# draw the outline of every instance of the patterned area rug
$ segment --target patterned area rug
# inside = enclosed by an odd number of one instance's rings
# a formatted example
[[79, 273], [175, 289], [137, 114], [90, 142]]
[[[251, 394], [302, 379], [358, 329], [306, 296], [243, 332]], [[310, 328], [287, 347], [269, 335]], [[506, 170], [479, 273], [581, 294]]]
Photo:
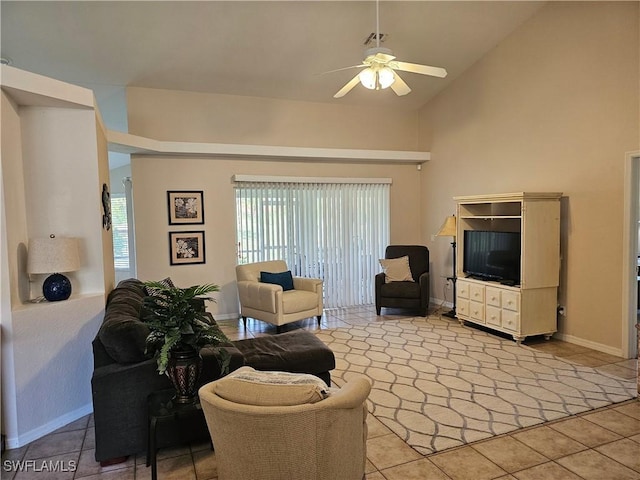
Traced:
[[462, 327], [457, 321], [435, 316], [378, 320], [356, 319], [345, 316], [346, 328], [325, 328], [315, 333], [335, 352], [338, 367], [331, 373], [336, 385], [341, 385], [354, 373], [364, 374], [371, 379], [373, 386], [369, 401], [369, 412], [423, 455], [634, 398], [637, 394], [635, 382], [600, 373], [592, 368], [573, 364], [545, 353], [473, 328]]

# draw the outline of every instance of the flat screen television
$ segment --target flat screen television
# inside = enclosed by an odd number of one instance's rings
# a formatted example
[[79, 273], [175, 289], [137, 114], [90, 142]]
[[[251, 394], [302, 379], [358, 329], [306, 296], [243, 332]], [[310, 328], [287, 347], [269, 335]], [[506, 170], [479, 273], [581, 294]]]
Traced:
[[520, 284], [521, 244], [521, 237], [519, 232], [480, 231], [476, 230], [464, 230], [463, 272], [469, 277], [518, 285]]

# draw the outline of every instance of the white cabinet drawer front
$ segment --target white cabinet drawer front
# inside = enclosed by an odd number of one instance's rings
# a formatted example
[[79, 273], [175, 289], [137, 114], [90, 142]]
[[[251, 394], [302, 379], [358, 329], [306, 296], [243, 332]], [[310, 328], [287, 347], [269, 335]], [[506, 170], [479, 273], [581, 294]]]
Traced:
[[486, 307], [486, 314], [485, 316], [487, 325], [501, 326], [501, 309], [488, 305]]
[[485, 308], [483, 303], [473, 301], [469, 301], [469, 316], [473, 319], [480, 322], [484, 322], [485, 318], [484, 313]]
[[501, 306], [501, 296], [502, 290], [490, 287], [486, 287], [485, 296], [486, 300], [486, 304], [489, 305], [500, 308]]
[[469, 298], [469, 288], [470, 284], [466, 282], [462, 281], [458, 281], [457, 288], [457, 298]]
[[469, 298], [473, 301], [480, 302], [484, 302], [484, 296], [485, 288], [483, 285], [471, 284], [469, 290]]
[[502, 313], [502, 324], [503, 328], [516, 332], [520, 330], [520, 320], [519, 313], [507, 310], [502, 310], [501, 315]]
[[469, 300], [465, 299], [460, 299], [458, 296], [458, 299], [456, 307], [456, 312], [461, 315], [468, 316], [469, 316]]
[[502, 291], [502, 308], [510, 310], [516, 312], [520, 312], [520, 296], [519, 292], [508, 291]]

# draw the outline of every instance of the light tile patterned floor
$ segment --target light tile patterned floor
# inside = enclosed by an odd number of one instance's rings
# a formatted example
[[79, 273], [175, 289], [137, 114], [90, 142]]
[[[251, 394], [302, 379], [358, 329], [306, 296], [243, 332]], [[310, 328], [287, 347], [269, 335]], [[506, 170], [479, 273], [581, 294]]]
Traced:
[[[636, 399], [619, 404], [517, 431], [426, 456], [419, 454], [373, 416], [368, 417], [369, 430], [367, 480], [481, 480], [486, 479], [551, 480], [607, 480], [640, 479], [640, 402]], [[93, 458], [94, 441], [92, 417], [87, 416], [26, 446], [2, 453], [2, 480], [52, 479], [117, 480], [150, 479], [150, 469], [146, 467], [144, 453], [131, 458], [127, 462], [103, 468]], [[158, 469], [160, 480], [184, 479], [212, 480], [217, 478], [215, 454], [206, 443], [160, 450]], [[603, 372], [629, 379], [636, 378], [636, 360], [626, 360], [556, 340], [549, 341], [530, 339], [528, 345], [579, 364], [594, 367]], [[344, 326], [344, 319], [378, 323], [397, 316], [376, 316], [373, 307], [327, 311], [320, 328]], [[273, 328], [260, 322], [250, 320], [246, 332], [240, 322], [219, 322], [231, 338], [247, 338], [273, 333]], [[314, 330], [318, 328], [313, 319], [290, 327]], [[42, 471], [42, 465], [58, 465], [58, 473]], [[24, 471], [14, 471], [16, 466], [22, 466]]]

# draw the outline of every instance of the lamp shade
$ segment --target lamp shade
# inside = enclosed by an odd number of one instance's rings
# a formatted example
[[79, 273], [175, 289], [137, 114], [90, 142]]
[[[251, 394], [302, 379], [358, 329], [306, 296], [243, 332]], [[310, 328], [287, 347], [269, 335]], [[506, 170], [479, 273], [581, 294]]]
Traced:
[[436, 235], [439, 236], [447, 236], [456, 237], [457, 233], [456, 226], [456, 216], [448, 216], [445, 221]]
[[45, 274], [74, 271], [80, 269], [80, 263], [78, 246], [78, 242], [76, 238], [62, 237], [56, 237], [52, 235], [48, 238], [38, 238], [30, 239], [29, 243], [27, 267], [27, 273], [32, 274]]

